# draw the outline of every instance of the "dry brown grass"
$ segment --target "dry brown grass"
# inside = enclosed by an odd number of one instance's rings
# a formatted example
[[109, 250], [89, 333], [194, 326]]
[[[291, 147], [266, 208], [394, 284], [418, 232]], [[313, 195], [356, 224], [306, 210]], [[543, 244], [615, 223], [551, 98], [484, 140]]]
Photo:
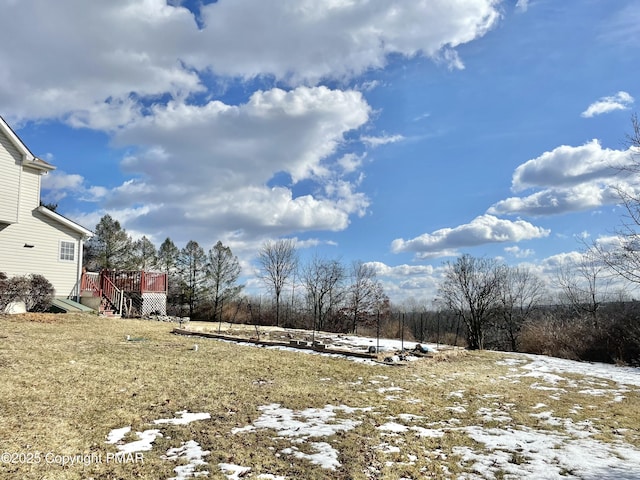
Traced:
[[[495, 363], [502, 355], [486, 351], [444, 358], [440, 361], [421, 360], [404, 367], [391, 368], [362, 364], [342, 359], [171, 335], [174, 324], [97, 317], [89, 315], [0, 316], [0, 364], [3, 380], [0, 384], [0, 435], [3, 452], [52, 452], [57, 455], [106, 454], [117, 450], [104, 442], [110, 430], [131, 425], [134, 432], [153, 428], [153, 420], [173, 417], [176, 411], [209, 412], [212, 418], [180, 426], [166, 426], [150, 452], [144, 452], [144, 463], [71, 465], [0, 463], [0, 478], [45, 479], [102, 479], [129, 478], [160, 479], [174, 476], [175, 463], [162, 458], [168, 449], [192, 439], [211, 452], [206, 458], [211, 478], [224, 478], [216, 464], [223, 462], [252, 467], [251, 479], [262, 473], [312, 479], [383, 479], [440, 477], [444, 464], [454, 476], [465, 471], [452, 451], [455, 446], [476, 444], [458, 428], [467, 425], [497, 426], [496, 420], [484, 420], [476, 413], [483, 408], [507, 412], [513, 424], [543, 429], [556, 428], [531, 415], [538, 403], [548, 404], [556, 416], [571, 418], [575, 423], [589, 419], [603, 441], [622, 438], [640, 448], [636, 427], [640, 422], [640, 399], [637, 392], [626, 392], [624, 401], [611, 403], [611, 394], [598, 397], [579, 394], [581, 378], [572, 379], [580, 385], [559, 385], [567, 391], [557, 400], [550, 400], [549, 392], [530, 388], [536, 378], [521, 378], [517, 384], [508, 378], [511, 367]], [[361, 422], [355, 429], [320, 440], [330, 442], [340, 453], [341, 466], [334, 472], [278, 452], [292, 444], [268, 430], [233, 435], [232, 429], [251, 425], [260, 415], [259, 407], [275, 403], [294, 411], [336, 405], [374, 409], [356, 414], [338, 413], [338, 417], [356, 419]], [[442, 438], [388, 435], [378, 427], [404, 414], [416, 415], [415, 425], [446, 430]], [[402, 444], [402, 453], [385, 453], [380, 446]], [[464, 411], [452, 411], [456, 404], [464, 405]], [[407, 461], [408, 455], [415, 455], [416, 461]], [[298, 445], [303, 452], [309, 445]]]

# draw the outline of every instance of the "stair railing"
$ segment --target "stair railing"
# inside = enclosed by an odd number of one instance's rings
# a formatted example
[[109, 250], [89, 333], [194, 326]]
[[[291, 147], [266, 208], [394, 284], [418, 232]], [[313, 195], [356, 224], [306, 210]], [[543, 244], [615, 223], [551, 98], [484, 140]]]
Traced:
[[102, 285], [103, 295], [116, 309], [118, 314], [122, 316], [123, 308], [124, 296], [123, 291], [118, 288], [110, 278], [106, 275], [102, 275]]

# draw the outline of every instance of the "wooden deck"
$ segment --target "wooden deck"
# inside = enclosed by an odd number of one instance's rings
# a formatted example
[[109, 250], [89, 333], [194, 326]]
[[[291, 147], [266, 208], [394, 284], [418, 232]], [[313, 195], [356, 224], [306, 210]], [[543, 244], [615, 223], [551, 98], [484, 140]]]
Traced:
[[138, 316], [153, 311], [166, 312], [167, 274], [159, 272], [103, 270], [99, 273], [91, 272], [84, 272], [81, 281], [81, 296], [97, 297], [101, 299], [99, 310], [102, 313], [114, 312], [119, 315]]
[[95, 292], [97, 297], [100, 293], [99, 292], [107, 290], [112, 286], [126, 293], [167, 293], [167, 274], [159, 272], [131, 271], [120, 271], [104, 270], [100, 273], [88, 272], [83, 273], [82, 280], [82, 292], [90, 291]]

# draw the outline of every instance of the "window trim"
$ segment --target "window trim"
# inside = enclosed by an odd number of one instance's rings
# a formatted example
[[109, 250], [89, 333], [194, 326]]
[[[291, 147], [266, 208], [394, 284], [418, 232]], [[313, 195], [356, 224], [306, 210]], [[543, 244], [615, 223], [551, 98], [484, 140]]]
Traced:
[[[58, 261], [68, 263], [74, 263], [76, 260], [76, 242], [67, 240], [59, 240], [58, 257]], [[73, 246], [69, 253], [69, 245]], [[65, 258], [69, 256], [72, 258]], [[62, 249], [65, 248], [65, 250]]]

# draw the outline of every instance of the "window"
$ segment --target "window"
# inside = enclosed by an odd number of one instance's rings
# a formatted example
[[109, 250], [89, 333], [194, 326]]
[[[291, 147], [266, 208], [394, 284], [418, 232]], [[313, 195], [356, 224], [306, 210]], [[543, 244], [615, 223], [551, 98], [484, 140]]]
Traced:
[[59, 259], [62, 261], [75, 261], [75, 242], [61, 241], [60, 244], [60, 254]]

